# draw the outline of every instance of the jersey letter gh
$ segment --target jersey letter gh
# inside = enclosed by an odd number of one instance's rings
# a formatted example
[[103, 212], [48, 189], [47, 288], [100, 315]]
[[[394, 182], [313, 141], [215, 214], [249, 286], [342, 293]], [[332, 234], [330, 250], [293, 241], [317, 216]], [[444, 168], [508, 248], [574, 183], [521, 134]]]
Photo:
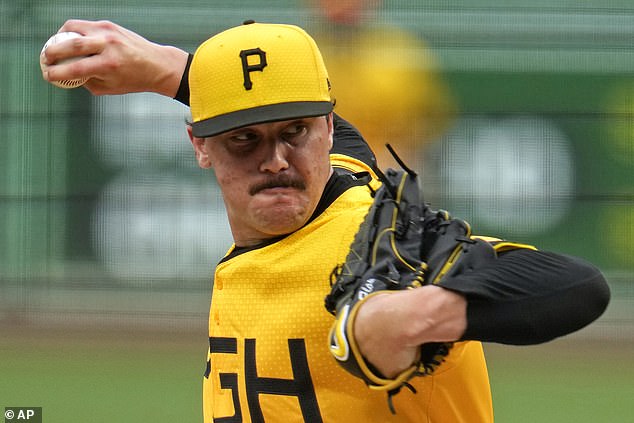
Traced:
[[[286, 379], [267, 377], [258, 375], [256, 352], [256, 339], [244, 339], [244, 381], [248, 408], [252, 423], [261, 423], [265, 422], [259, 399], [260, 394], [291, 396], [297, 397], [304, 422], [319, 423], [323, 422], [320, 412], [308, 364], [305, 343], [303, 339], [288, 339], [288, 346], [293, 379]], [[235, 373], [219, 373], [220, 383], [220, 388], [231, 390], [235, 414], [230, 416], [214, 418], [214, 423], [237, 423], [243, 421], [238, 387], [240, 376]], [[238, 344], [236, 338], [229, 338], [209, 337], [210, 354], [238, 354]], [[209, 377], [213, 364], [210, 360], [207, 365], [205, 377]]]

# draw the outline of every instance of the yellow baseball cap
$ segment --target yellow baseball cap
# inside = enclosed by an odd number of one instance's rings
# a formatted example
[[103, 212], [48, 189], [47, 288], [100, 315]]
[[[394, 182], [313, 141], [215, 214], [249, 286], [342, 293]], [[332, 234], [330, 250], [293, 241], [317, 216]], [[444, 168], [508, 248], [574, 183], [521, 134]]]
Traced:
[[192, 116], [192, 128], [194, 136], [204, 138], [244, 126], [290, 119], [326, 115], [333, 110], [327, 71], [320, 52], [314, 40], [302, 29], [293, 25], [256, 23], [247, 20], [243, 25], [226, 30], [212, 37], [199, 46], [194, 55], [189, 73], [190, 105]]

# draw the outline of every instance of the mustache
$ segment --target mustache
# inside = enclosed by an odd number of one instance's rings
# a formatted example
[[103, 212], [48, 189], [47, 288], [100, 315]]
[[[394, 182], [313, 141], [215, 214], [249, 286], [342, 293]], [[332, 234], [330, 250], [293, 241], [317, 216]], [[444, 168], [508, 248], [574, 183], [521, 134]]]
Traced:
[[261, 191], [266, 189], [279, 188], [293, 188], [301, 190], [307, 189], [303, 180], [299, 178], [296, 178], [289, 176], [284, 175], [275, 177], [254, 185], [249, 189], [249, 194], [254, 195]]

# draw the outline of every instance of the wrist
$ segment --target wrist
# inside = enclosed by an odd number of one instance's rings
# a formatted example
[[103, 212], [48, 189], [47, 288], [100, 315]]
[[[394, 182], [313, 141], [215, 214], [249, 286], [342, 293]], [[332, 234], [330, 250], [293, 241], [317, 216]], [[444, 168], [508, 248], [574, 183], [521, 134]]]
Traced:
[[161, 63], [157, 63], [157, 69], [161, 70], [157, 72], [155, 82], [151, 91], [174, 99], [178, 94], [182, 79], [188, 77], [184, 73], [188, 63], [189, 55], [188, 53], [178, 48], [170, 46], [156, 45], [159, 50], [157, 57], [161, 59]]
[[430, 285], [405, 292], [411, 294], [406, 304], [410, 309], [412, 314], [411, 319], [412, 324], [407, 334], [407, 343], [411, 345], [419, 345], [430, 342], [451, 342], [461, 339], [467, 327], [467, 301], [463, 295], [437, 286]]

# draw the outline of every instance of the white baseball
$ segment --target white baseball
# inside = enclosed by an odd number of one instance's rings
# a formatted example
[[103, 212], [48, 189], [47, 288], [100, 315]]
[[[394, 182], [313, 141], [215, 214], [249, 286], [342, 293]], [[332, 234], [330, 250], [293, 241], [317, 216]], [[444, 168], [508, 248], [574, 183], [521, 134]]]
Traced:
[[[50, 37], [43, 47], [40, 56], [40, 64], [42, 69], [44, 70], [45, 66], [42, 61], [44, 51], [50, 46], [69, 39], [80, 37], [83, 35], [75, 32], [61, 32]], [[88, 78], [79, 78], [79, 79], [55, 81], [50, 81], [50, 83], [61, 88], [69, 89], [78, 87], [84, 84]], [[79, 60], [85, 56], [80, 56], [58, 61], [54, 64], [61, 64], [70, 63]]]

